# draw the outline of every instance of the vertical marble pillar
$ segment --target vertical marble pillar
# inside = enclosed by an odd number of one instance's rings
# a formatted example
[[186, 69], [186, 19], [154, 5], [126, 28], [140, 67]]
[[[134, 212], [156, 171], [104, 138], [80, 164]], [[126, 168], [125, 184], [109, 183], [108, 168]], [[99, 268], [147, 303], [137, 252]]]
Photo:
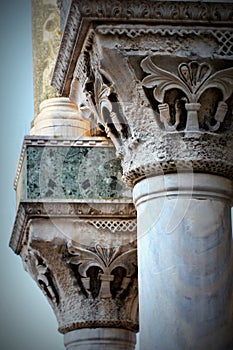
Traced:
[[214, 350], [220, 350], [231, 349], [233, 336], [232, 329], [232, 282], [233, 272], [232, 268], [231, 221], [230, 207], [233, 196], [232, 189], [232, 182], [222, 177], [208, 174], [187, 174], [170, 174], [148, 178], [141, 181], [134, 187], [134, 199], [137, 210], [138, 222], [139, 294], [140, 326], [140, 344], [142, 350], [161, 349], [178, 350], [182, 349], [197, 350], [209, 349]]

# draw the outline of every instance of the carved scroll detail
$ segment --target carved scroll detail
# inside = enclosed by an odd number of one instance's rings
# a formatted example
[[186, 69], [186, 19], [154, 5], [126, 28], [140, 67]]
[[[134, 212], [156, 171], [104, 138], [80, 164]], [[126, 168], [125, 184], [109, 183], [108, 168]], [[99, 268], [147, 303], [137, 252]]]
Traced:
[[48, 265], [44, 259], [36, 252], [31, 250], [30, 249], [26, 255], [25, 255], [23, 260], [25, 269], [29, 272], [38, 284], [40, 288], [44, 294], [53, 305], [53, 306], [57, 306], [59, 304], [60, 300], [58, 290], [55, 284], [53, 276], [51, 271]]
[[112, 140], [115, 146], [121, 147], [122, 139], [128, 138], [130, 132], [127, 123], [121, 110], [121, 107], [116, 94], [114, 90], [113, 84], [105, 79], [100, 72], [96, 71], [91, 73], [85, 84], [84, 92], [86, 96], [86, 100], [80, 105], [80, 109], [81, 115], [84, 119], [87, 119], [93, 122], [99, 126], [101, 130], [105, 132]]
[[[181, 107], [182, 101], [187, 114], [186, 131], [195, 131], [199, 130], [198, 116], [198, 112], [201, 106], [200, 99], [204, 92], [212, 88], [217, 89], [221, 91], [223, 100], [218, 101], [217, 108], [213, 117], [215, 122], [213, 125], [207, 124], [209, 130], [214, 131], [218, 130], [225, 117], [228, 110], [228, 107], [225, 101], [233, 94], [233, 68], [224, 69], [211, 74], [212, 69], [208, 63], [200, 63], [192, 60], [190, 63], [181, 63], [178, 67], [178, 76], [160, 68], [154, 64], [150, 56], [149, 56], [141, 62], [141, 66], [144, 72], [149, 73], [142, 81], [142, 85], [147, 88], [154, 88], [153, 93], [155, 100], [159, 102], [160, 120], [164, 125], [166, 130], [172, 131], [176, 130], [182, 118]], [[171, 125], [170, 106], [164, 101], [166, 92], [173, 89], [177, 89], [183, 92], [183, 96], [174, 103], [176, 112], [175, 117], [175, 123]]]

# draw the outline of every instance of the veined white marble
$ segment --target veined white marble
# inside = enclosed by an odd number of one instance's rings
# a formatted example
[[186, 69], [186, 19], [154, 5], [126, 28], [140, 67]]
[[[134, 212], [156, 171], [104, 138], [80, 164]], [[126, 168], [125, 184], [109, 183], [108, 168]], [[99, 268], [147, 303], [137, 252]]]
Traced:
[[137, 209], [138, 219], [139, 310], [140, 320], [140, 345], [143, 350], [159, 349], [176, 350], [184, 349], [193, 350], [222, 350], [231, 349], [233, 336], [232, 328], [232, 255], [231, 216], [232, 185], [231, 181], [224, 178], [208, 174], [188, 174], [182, 173], [153, 177], [142, 180], [134, 187], [134, 198]]

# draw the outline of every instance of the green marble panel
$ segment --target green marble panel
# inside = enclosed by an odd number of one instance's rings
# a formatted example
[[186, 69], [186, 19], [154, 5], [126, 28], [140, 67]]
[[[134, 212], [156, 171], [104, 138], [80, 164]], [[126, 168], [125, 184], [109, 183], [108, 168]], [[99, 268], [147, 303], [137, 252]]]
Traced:
[[111, 147], [83, 147], [27, 146], [26, 153], [23, 164], [18, 183], [20, 185], [17, 189], [19, 200], [26, 199], [70, 199], [104, 199], [131, 198], [131, 192], [124, 184], [121, 179], [122, 173], [120, 162], [115, 156], [115, 150]]

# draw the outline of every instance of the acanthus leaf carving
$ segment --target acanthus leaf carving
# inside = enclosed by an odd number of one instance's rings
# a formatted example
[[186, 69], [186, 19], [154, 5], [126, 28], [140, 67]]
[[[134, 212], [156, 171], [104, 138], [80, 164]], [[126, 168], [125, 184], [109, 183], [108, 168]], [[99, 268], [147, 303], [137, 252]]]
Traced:
[[203, 84], [200, 88], [200, 90], [197, 95], [198, 99], [204, 91], [212, 87], [217, 88], [222, 91], [223, 97], [225, 102], [232, 94], [233, 90], [233, 67], [226, 69], [217, 72], [208, 78]]
[[83, 118], [89, 120], [93, 123], [99, 126], [99, 128], [107, 134], [107, 136], [111, 138], [115, 146], [120, 150], [122, 145], [122, 140], [128, 137], [130, 133], [129, 128], [125, 119], [119, 102], [112, 83], [103, 81], [107, 80], [96, 68], [95, 72], [91, 72], [91, 77], [86, 80], [83, 93], [84, 93], [85, 97], [80, 105], [80, 111]]

